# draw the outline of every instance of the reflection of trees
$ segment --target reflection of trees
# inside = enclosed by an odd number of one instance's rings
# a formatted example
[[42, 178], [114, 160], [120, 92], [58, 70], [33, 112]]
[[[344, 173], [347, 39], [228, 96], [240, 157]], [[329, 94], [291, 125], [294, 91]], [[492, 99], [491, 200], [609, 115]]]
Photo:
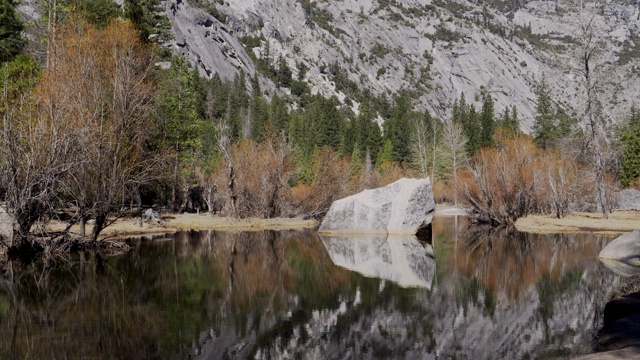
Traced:
[[197, 234], [181, 234], [176, 241], [138, 246], [127, 256], [105, 259], [98, 256], [46, 263], [40, 262], [27, 267], [11, 264], [2, 275], [0, 282], [0, 358], [157, 358], [179, 353], [186, 357], [193, 352], [189, 345], [207, 328], [219, 333], [232, 324], [239, 336], [274, 325], [298, 294], [305, 294], [304, 300], [311, 308], [338, 307], [336, 299], [350, 279], [350, 273], [333, 266], [320, 242], [306, 234], [265, 232], [249, 234], [204, 232]]
[[10, 263], [4, 270], [0, 286], [0, 350], [0, 358], [32, 358], [37, 359], [54, 358], [77, 359], [106, 357], [121, 358], [158, 358], [157, 344], [154, 340], [162, 330], [157, 318], [150, 316], [147, 307], [137, 306], [130, 293], [125, 292], [120, 283], [112, 281], [113, 270], [103, 266], [101, 258], [92, 256], [82, 261], [65, 262], [55, 264], [48, 262], [25, 266]]
[[[505, 227], [497, 228], [472, 227], [468, 229], [464, 235], [464, 240], [456, 242], [454, 251], [449, 253], [449, 260], [460, 273], [474, 278], [486, 289], [495, 292], [503, 292], [511, 299], [516, 300], [520, 298], [521, 292], [540, 282], [563, 284], [561, 289], [554, 289], [554, 292], [561, 292], [568, 287], [566, 274], [578, 268], [598, 252], [600, 245], [598, 241], [576, 240], [566, 234], [545, 235], [522, 233]], [[579, 276], [570, 276], [574, 285], [579, 281]], [[542, 285], [546, 292], [551, 292], [549, 285]], [[465, 255], [454, 259], [456, 251]]]

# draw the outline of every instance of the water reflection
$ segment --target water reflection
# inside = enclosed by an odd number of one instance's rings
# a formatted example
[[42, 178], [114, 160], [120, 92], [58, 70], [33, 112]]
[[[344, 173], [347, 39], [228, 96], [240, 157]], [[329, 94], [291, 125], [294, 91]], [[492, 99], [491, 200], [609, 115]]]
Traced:
[[268, 232], [244, 233], [198, 232], [177, 234], [174, 241], [136, 241], [130, 254], [111, 258], [89, 255], [61, 261], [39, 262], [26, 268], [13, 263], [0, 274], [0, 358], [242, 359], [247, 358], [410, 358], [433, 359], [565, 358], [590, 351], [591, 338], [599, 322], [594, 317], [604, 305], [598, 302], [602, 289], [615, 289], [618, 279], [595, 259], [607, 239], [590, 236], [529, 236], [506, 230], [491, 231], [467, 227], [463, 219], [436, 218], [433, 228], [433, 247], [411, 237], [354, 239], [322, 238], [311, 232]]
[[320, 235], [323, 244], [335, 265], [357, 272], [365, 276], [379, 278], [395, 282], [403, 287], [422, 287], [430, 289], [435, 272], [435, 261], [433, 257], [433, 247], [429, 244], [421, 244], [415, 236], [370, 234], [358, 237], [354, 236], [347, 237]]

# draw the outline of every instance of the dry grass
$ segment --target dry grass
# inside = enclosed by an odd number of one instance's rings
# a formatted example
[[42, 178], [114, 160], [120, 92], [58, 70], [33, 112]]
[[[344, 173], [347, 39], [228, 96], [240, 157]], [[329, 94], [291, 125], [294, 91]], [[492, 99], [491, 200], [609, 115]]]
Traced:
[[606, 235], [619, 234], [636, 229], [640, 229], [640, 211], [617, 211], [612, 212], [609, 219], [603, 219], [601, 214], [597, 213], [576, 212], [568, 215], [564, 218], [560, 219], [550, 215], [530, 215], [526, 217], [518, 219], [515, 224], [517, 229], [521, 231], [535, 233], [583, 233], [587, 232]]
[[[269, 230], [302, 229], [314, 228], [317, 223], [313, 220], [308, 220], [287, 218], [257, 219], [253, 218], [247, 219], [236, 219], [220, 217], [213, 217], [204, 214], [200, 215], [196, 214], [171, 214], [169, 215], [163, 215], [164, 225], [152, 224], [145, 224], [141, 227], [135, 224], [134, 219], [130, 218], [123, 218], [119, 219], [113, 224], [102, 231], [100, 238], [120, 238], [137, 235], [147, 235], [173, 233], [178, 231], [199, 230], [219, 230], [242, 231]], [[68, 225], [64, 222], [52, 221], [46, 228], [51, 231], [61, 231]], [[79, 226], [73, 226], [70, 232], [79, 233]], [[91, 230], [91, 225], [87, 225], [86, 233], [89, 234]]]

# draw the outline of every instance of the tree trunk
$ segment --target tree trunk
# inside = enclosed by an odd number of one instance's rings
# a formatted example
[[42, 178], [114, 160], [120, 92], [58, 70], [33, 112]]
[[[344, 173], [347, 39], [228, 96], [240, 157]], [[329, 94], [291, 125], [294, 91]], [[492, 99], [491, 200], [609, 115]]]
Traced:
[[102, 230], [104, 229], [106, 221], [106, 214], [98, 214], [95, 219], [95, 223], [92, 232], [91, 240], [94, 242], [97, 241], [99, 235]]
[[176, 158], [174, 160], [174, 183], [172, 189], [172, 203], [173, 201], [172, 207], [173, 211], [177, 211], [178, 205], [178, 200], [177, 196], [178, 196], [177, 192], [178, 182], [178, 159], [176, 154]]
[[80, 224], [79, 223], [80, 228], [80, 235], [83, 239], [86, 235], [86, 216], [83, 211], [83, 213], [80, 214], [80, 220], [79, 218]]
[[589, 124], [591, 141], [589, 145], [590, 150], [593, 153], [596, 179], [596, 186], [598, 194], [598, 199], [604, 220], [609, 218], [609, 211], [606, 198], [606, 189], [604, 173], [604, 164], [602, 150], [600, 145], [596, 120], [594, 112], [595, 100], [594, 88], [591, 83], [592, 79], [591, 78], [589, 63], [589, 57], [585, 55], [585, 80], [587, 88], [587, 113]]

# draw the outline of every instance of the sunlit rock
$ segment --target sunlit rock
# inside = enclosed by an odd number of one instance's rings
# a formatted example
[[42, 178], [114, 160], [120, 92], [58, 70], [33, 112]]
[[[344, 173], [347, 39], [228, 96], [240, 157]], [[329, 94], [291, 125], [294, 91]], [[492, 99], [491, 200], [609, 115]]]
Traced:
[[324, 218], [319, 229], [320, 233], [372, 233], [395, 234], [415, 234], [420, 229], [431, 223], [435, 208], [431, 183], [429, 179], [410, 179], [404, 178], [381, 188], [366, 190], [354, 195], [335, 201]]
[[[615, 239], [604, 248], [599, 254], [599, 258], [602, 259], [615, 260], [634, 267], [640, 267], [640, 231], [636, 230], [625, 234]], [[611, 261], [607, 262], [611, 264]]]
[[341, 267], [357, 272], [367, 277], [375, 277], [391, 281], [405, 287], [422, 287], [430, 289], [435, 272], [435, 260], [433, 256], [433, 248], [428, 244], [421, 244], [415, 236], [399, 236], [373, 235], [358, 237], [345, 237], [321, 235], [321, 240], [334, 264]]

